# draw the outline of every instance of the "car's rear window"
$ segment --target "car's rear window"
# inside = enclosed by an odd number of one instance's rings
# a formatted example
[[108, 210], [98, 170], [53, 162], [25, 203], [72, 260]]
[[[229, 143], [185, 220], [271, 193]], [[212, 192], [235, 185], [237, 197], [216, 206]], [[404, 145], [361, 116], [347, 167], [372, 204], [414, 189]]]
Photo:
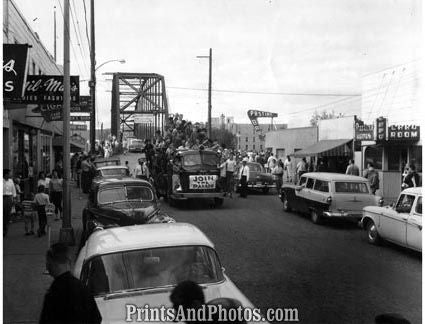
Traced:
[[190, 280], [201, 284], [218, 282], [223, 279], [220, 262], [214, 250], [208, 247], [202, 246], [182, 246], [178, 247], [169, 247], [128, 251], [119, 252], [95, 257], [84, 264], [81, 275], [81, 279], [84, 285], [89, 288], [93, 296], [117, 292], [121, 292], [131, 289], [146, 289], [176, 285], [180, 282]]
[[335, 182], [335, 192], [338, 193], [369, 193], [369, 191], [366, 183], [360, 182]]
[[152, 191], [149, 187], [145, 186], [133, 186], [129, 186], [113, 187], [100, 190], [98, 194], [98, 204], [109, 204], [118, 202], [135, 200], [146, 201], [153, 201], [153, 195]]
[[263, 172], [261, 165], [257, 164], [248, 164], [248, 168], [249, 166], [250, 171], [257, 172]]
[[127, 172], [127, 169], [125, 168], [117, 168], [115, 169], [105, 169], [101, 170], [101, 175], [104, 176], [126, 176]]

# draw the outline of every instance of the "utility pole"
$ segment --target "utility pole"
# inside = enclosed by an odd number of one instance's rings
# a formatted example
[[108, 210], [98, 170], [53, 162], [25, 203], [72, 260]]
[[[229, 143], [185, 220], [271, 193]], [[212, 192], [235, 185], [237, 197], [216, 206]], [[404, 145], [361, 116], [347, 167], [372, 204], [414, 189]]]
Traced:
[[95, 28], [94, 5], [94, 0], [89, 1], [91, 5], [90, 12], [90, 16], [91, 24], [90, 22], [91, 32], [91, 45], [90, 47], [91, 51], [90, 55], [91, 63], [91, 72], [90, 91], [90, 95], [92, 103], [91, 117], [90, 122], [90, 137], [91, 153], [94, 153], [95, 149], [96, 131], [96, 110], [95, 112], [96, 105], [95, 101], [96, 97], [96, 71], [95, 64], [96, 66], [95, 57]]
[[209, 53], [209, 78], [208, 97], [208, 136], [211, 140], [211, 127], [212, 129], [211, 121], [211, 117], [212, 107], [211, 100], [212, 80], [212, 48], [210, 48]]
[[208, 137], [211, 138], [211, 114], [212, 108], [211, 99], [212, 79], [212, 48], [210, 48], [209, 51], [209, 56], [197, 56], [197, 58], [208, 58], [209, 60], [209, 75], [208, 94]]
[[75, 245], [74, 232], [71, 223], [71, 202], [69, 182], [70, 174], [70, 105], [71, 98], [70, 91], [70, 52], [69, 13], [69, 0], [64, 0], [64, 48], [63, 57], [64, 61], [63, 65], [64, 71], [63, 82], [64, 86], [63, 99], [63, 167], [64, 171], [63, 176], [63, 192], [64, 196], [63, 205], [63, 216], [62, 227], [60, 230], [60, 241], [70, 245]]
[[57, 37], [56, 35], [57, 31], [56, 26], [56, 6], [54, 6], [54, 60], [56, 64], [57, 54], [57, 50], [56, 41]]

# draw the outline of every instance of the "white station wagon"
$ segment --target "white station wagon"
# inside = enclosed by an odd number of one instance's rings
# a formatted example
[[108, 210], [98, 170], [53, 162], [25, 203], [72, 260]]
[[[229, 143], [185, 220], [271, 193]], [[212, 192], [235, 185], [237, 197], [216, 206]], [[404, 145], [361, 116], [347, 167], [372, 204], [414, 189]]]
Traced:
[[123, 323], [126, 317], [126, 305], [132, 304], [142, 307], [147, 303], [151, 307], [173, 307], [169, 297], [173, 289], [179, 282], [187, 280], [195, 281], [203, 287], [206, 301], [218, 298], [233, 298], [241, 302], [244, 307], [253, 307], [249, 300], [245, 297], [225, 274], [213, 244], [197, 227], [184, 223], [175, 223], [171, 224], [158, 224], [138, 225], [105, 229], [93, 232], [80, 252], [75, 265], [73, 273], [93, 293], [104, 323]]
[[417, 187], [407, 189], [401, 192], [395, 206], [380, 207], [370, 206], [363, 208], [363, 217], [361, 221], [361, 225], [367, 232], [368, 241], [373, 244], [378, 244], [381, 238], [414, 250], [422, 251], [422, 188]]

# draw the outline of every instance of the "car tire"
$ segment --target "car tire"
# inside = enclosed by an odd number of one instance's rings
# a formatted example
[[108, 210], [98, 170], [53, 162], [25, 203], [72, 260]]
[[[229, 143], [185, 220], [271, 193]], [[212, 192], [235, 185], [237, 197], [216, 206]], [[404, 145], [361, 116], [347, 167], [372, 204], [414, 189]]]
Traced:
[[214, 206], [215, 208], [220, 207], [223, 205], [224, 199], [222, 198], [214, 198]]
[[320, 212], [315, 209], [311, 209], [311, 220], [314, 224], [318, 224], [317, 225], [322, 223], [322, 217], [320, 213]]
[[376, 227], [375, 223], [373, 221], [369, 221], [367, 224], [366, 229], [368, 242], [371, 244], [378, 245], [381, 241], [381, 239]]
[[291, 206], [290, 208], [289, 202], [285, 194], [282, 193], [283, 198], [282, 196], [283, 210], [286, 212], [290, 212], [291, 210]]

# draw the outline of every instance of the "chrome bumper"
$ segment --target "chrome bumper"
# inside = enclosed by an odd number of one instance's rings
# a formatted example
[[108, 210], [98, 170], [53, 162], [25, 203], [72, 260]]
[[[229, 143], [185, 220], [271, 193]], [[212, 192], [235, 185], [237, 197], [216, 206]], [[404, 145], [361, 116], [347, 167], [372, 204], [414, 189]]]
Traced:
[[187, 199], [198, 198], [203, 199], [203, 198], [207, 199], [216, 198], [223, 198], [225, 197], [225, 193], [219, 193], [221, 192], [213, 193], [187, 193], [173, 192], [172, 194], [172, 198], [175, 199], [180, 199], [182, 200]]
[[343, 218], [350, 218], [361, 219], [363, 215], [361, 213], [341, 211], [336, 212], [334, 211], [324, 211], [323, 214], [324, 217], [328, 217], [330, 218], [334, 217]]

